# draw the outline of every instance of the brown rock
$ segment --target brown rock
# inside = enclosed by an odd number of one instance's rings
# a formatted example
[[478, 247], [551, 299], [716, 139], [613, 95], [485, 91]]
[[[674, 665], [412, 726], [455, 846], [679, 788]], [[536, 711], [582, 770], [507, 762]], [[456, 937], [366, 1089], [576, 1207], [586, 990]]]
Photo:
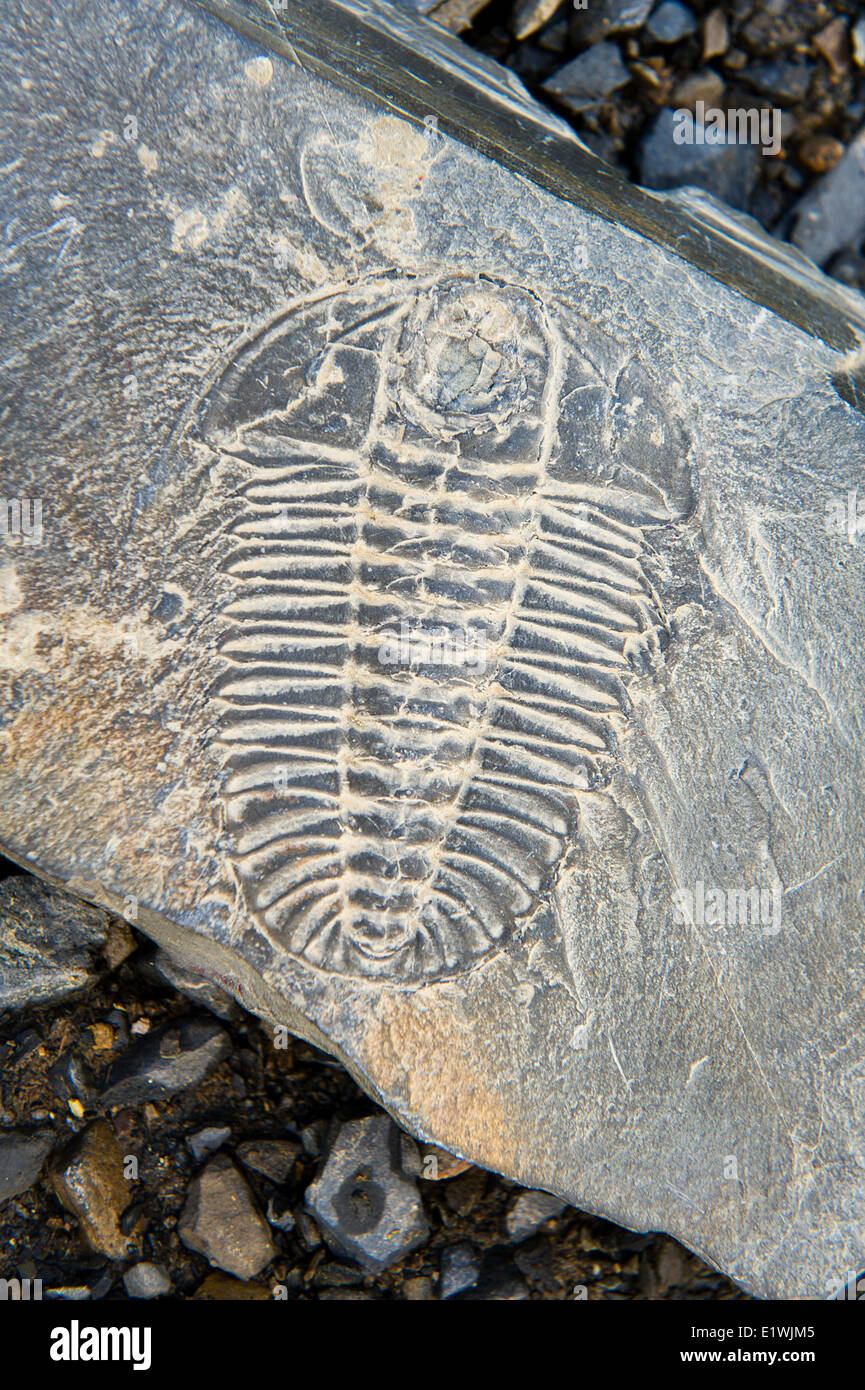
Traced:
[[292, 1141], [270, 1140], [252, 1140], [240, 1144], [237, 1149], [237, 1156], [246, 1168], [264, 1176], [276, 1184], [284, 1183], [301, 1151], [301, 1145]]
[[562, 4], [562, 0], [520, 0], [512, 22], [515, 39], [522, 40], [528, 38], [544, 25], [552, 17]]
[[846, 24], [843, 18], [839, 17], [830, 23], [813, 38], [813, 46], [817, 53], [827, 61], [834, 75], [842, 75], [849, 65], [849, 49]]
[[271, 1293], [262, 1285], [245, 1282], [222, 1273], [214, 1273], [207, 1276], [203, 1282], [192, 1296], [192, 1300], [209, 1301], [270, 1301]]
[[709, 13], [705, 20], [703, 34], [703, 61], [725, 54], [729, 45], [729, 31], [726, 18], [723, 9], [717, 8]]
[[403, 1296], [406, 1301], [430, 1301], [434, 1300], [434, 1294], [432, 1280], [428, 1277], [420, 1276], [406, 1279], [403, 1284]]
[[111, 1127], [105, 1119], [99, 1119], [57, 1156], [50, 1166], [49, 1175], [54, 1190], [62, 1205], [77, 1218], [83, 1236], [92, 1249], [114, 1260], [125, 1259], [130, 1252], [131, 1242], [119, 1229], [119, 1221], [130, 1199], [130, 1185], [124, 1174], [124, 1157]]
[[446, 1201], [449, 1208], [456, 1213], [462, 1215], [474, 1209], [483, 1197], [486, 1186], [486, 1175], [482, 1170], [474, 1169], [460, 1176], [450, 1183], [445, 1191]]
[[183, 1244], [206, 1257], [212, 1264], [244, 1280], [251, 1279], [269, 1264], [277, 1253], [267, 1223], [257, 1208], [251, 1191], [239, 1169], [227, 1155], [217, 1154], [192, 1183], [178, 1226], [178, 1233]]
[[826, 173], [837, 165], [844, 155], [845, 147], [838, 139], [827, 135], [819, 135], [807, 139], [800, 148], [798, 156], [800, 164], [811, 173], [818, 175]]
[[430, 17], [444, 27], [455, 33], [459, 33], [471, 27], [475, 17], [487, 4], [489, 0], [446, 0], [431, 11]]
[[471, 1170], [472, 1164], [430, 1143], [422, 1143], [418, 1146], [420, 1150], [421, 1169], [418, 1175], [424, 1180], [439, 1181], [454, 1178]]
[[716, 104], [724, 94], [725, 84], [722, 78], [712, 69], [706, 69], [683, 80], [674, 91], [672, 99], [674, 105], [684, 107], [693, 107], [698, 100], [705, 102], [707, 106]]

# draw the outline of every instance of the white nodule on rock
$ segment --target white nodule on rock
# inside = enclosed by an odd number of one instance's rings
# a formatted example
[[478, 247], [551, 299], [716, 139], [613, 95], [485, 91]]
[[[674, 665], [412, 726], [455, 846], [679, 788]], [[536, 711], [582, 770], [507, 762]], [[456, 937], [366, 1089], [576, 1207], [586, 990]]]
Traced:
[[137, 148], [137, 155], [138, 159], [145, 171], [149, 174], [155, 173], [158, 167], [159, 160], [156, 152], [143, 143]]
[[244, 73], [248, 82], [257, 87], [264, 88], [269, 85], [273, 77], [274, 70], [272, 61], [268, 57], [261, 56], [250, 60], [244, 65]]

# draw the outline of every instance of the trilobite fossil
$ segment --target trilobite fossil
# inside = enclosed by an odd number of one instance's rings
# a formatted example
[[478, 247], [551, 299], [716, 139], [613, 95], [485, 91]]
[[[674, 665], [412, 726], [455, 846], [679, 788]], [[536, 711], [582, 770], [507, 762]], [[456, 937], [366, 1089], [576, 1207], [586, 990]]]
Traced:
[[443, 978], [481, 961], [530, 921], [574, 829], [579, 791], [605, 784], [615, 761], [616, 729], [626, 713], [628, 677], [665, 638], [667, 621], [642, 565], [646, 527], [671, 524], [691, 507], [690, 463], [684, 435], [643, 368], [597, 327], [522, 287], [490, 278], [373, 279], [300, 300], [238, 349], [201, 407], [200, 438], [249, 466], [231, 564], [237, 594], [226, 615], [220, 727], [227, 750], [225, 809], [244, 897], [258, 925], [283, 948], [315, 968], [407, 983]]

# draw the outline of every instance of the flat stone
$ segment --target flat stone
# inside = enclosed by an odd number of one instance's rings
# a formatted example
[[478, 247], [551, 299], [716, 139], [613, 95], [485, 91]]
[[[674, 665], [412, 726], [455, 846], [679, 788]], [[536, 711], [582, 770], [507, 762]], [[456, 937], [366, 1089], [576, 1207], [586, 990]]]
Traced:
[[640, 180], [646, 187], [660, 190], [692, 185], [705, 189], [735, 208], [745, 208], [756, 184], [761, 156], [753, 145], [733, 144], [678, 144], [675, 139], [676, 123], [674, 113], [667, 108], [660, 113], [640, 147], [639, 154]]
[[695, 32], [697, 28], [697, 21], [691, 9], [675, 0], [666, 0], [652, 13], [645, 25], [645, 31], [655, 43], [672, 44]]
[[477, 1250], [468, 1242], [462, 1242], [457, 1245], [446, 1248], [442, 1253], [440, 1267], [440, 1298], [446, 1300], [475, 1286], [480, 1275], [481, 1265]]
[[327, 1243], [339, 1254], [349, 1256], [374, 1273], [385, 1269], [424, 1242], [429, 1230], [416, 1182], [403, 1174], [399, 1162], [399, 1134], [388, 1117], [380, 1115], [341, 1125], [320, 1175], [306, 1191], [305, 1201]]
[[574, 5], [574, 12], [571, 17], [571, 28], [574, 36], [580, 43], [593, 44], [611, 34], [636, 31], [645, 23], [655, 0], [584, 0], [581, 5]]
[[549, 1220], [562, 1214], [568, 1205], [560, 1199], [548, 1193], [540, 1191], [527, 1191], [521, 1193], [509, 1204], [505, 1219], [505, 1226], [509, 1240], [518, 1243], [537, 1233]]
[[192, 1182], [178, 1225], [178, 1234], [186, 1247], [205, 1256], [211, 1264], [242, 1280], [252, 1279], [272, 1261], [277, 1253], [266, 1221], [257, 1208], [252, 1192], [240, 1171], [227, 1155], [217, 1154]]
[[715, 107], [724, 95], [725, 85], [723, 78], [711, 67], [688, 76], [675, 87], [671, 99], [672, 104], [677, 107], [695, 108], [698, 101], [706, 107]]
[[301, 1145], [291, 1141], [263, 1139], [247, 1141], [237, 1146], [237, 1156], [244, 1167], [265, 1177], [276, 1184], [280, 1184], [286, 1181], [301, 1150]]
[[703, 48], [702, 53], [704, 61], [708, 61], [715, 57], [725, 55], [729, 47], [729, 30], [724, 10], [717, 6], [706, 16], [703, 32]]
[[208, 1126], [188, 1136], [186, 1142], [192, 1156], [196, 1162], [200, 1162], [219, 1150], [231, 1137], [231, 1129], [226, 1126]]
[[101, 1105], [106, 1108], [139, 1104], [175, 1094], [200, 1084], [230, 1052], [230, 1039], [224, 1029], [208, 1018], [191, 1018], [168, 1024], [147, 1034], [127, 1050], [112, 1067], [100, 1098]]
[[93, 1250], [113, 1260], [124, 1260], [131, 1248], [131, 1241], [120, 1229], [120, 1220], [133, 1194], [124, 1170], [124, 1155], [110, 1126], [103, 1118], [95, 1121], [67, 1147], [53, 1156], [49, 1169], [51, 1183], [61, 1204], [77, 1218], [83, 1238]]
[[271, 1301], [271, 1292], [262, 1285], [243, 1281], [225, 1274], [214, 1273], [207, 1277], [192, 1296], [195, 1301]]
[[517, 40], [523, 41], [534, 34], [546, 24], [562, 6], [563, 0], [518, 0], [511, 23], [512, 32]]
[[130, 1267], [124, 1274], [123, 1279], [124, 1288], [130, 1298], [141, 1299], [152, 1299], [171, 1294], [173, 1285], [170, 1276], [162, 1266], [147, 1261], [143, 1261]]
[[818, 265], [825, 265], [832, 256], [842, 249], [858, 249], [865, 237], [865, 127], [850, 144], [841, 160], [799, 201], [793, 215], [792, 242]]
[[30, 1133], [18, 1130], [9, 1130], [0, 1134], [0, 1203], [27, 1191], [37, 1180], [41, 1172], [44, 1162], [52, 1147], [53, 1137], [51, 1131], [37, 1131]]
[[631, 76], [615, 43], [604, 41], [595, 45], [560, 69], [542, 85], [544, 90], [570, 110], [578, 113], [598, 103], [631, 80]]
[[748, 67], [743, 75], [748, 84], [761, 94], [776, 100], [793, 104], [801, 102], [806, 98], [810, 86], [812, 70], [808, 65], [780, 62], [754, 64]]
[[17, 1011], [27, 1007], [55, 1004], [87, 987], [107, 968], [104, 952], [111, 932], [111, 919], [104, 910], [84, 903], [69, 893], [51, 889], [28, 875], [16, 875], [0, 882], [0, 1011]]
[[[865, 607], [859, 508], [865, 439], [862, 298], [701, 188], [645, 191], [593, 157], [562, 118], [535, 104], [514, 76], [405, 10], [321, 0], [312, 5], [145, 0], [21, 2], [0, 46], [0, 199], [6, 228], [0, 600], [0, 852], [133, 925], [262, 1020], [276, 1050], [292, 1032], [331, 1054], [407, 1131], [476, 1165], [443, 1185], [442, 1218], [481, 1200], [485, 1167], [638, 1232], [663, 1229], [763, 1299], [818, 1299], [838, 1272], [865, 1267], [863, 958]], [[316, 1222], [368, 1258], [386, 1262], [425, 1228], [417, 1190], [384, 1140], [324, 1160], [357, 1184], [320, 1192]], [[226, 1054], [216, 1019], [209, 1034], [160, 1040], [157, 1022], [114, 1064], [102, 1102], [153, 1107]], [[295, 1209], [297, 1245], [314, 1250], [315, 1221]], [[400, 1220], [378, 1225], [379, 1186]]]
[[401, 1165], [404, 1173], [409, 1176], [421, 1178], [426, 1181], [437, 1181], [450, 1179], [470, 1170], [472, 1165], [463, 1159], [429, 1143], [417, 1143], [403, 1133], [400, 1137], [401, 1145]]

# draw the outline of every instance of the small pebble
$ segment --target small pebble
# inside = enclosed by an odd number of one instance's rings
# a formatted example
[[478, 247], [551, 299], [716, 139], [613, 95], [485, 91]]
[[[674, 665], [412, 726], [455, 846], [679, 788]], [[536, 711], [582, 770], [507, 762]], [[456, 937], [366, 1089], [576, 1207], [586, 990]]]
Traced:
[[204, 1255], [211, 1264], [240, 1279], [249, 1280], [262, 1271], [273, 1259], [277, 1253], [267, 1224], [257, 1207], [251, 1191], [240, 1171], [227, 1155], [216, 1154], [191, 1184], [177, 1228], [180, 1239], [187, 1248]]
[[725, 84], [722, 78], [713, 69], [706, 69], [685, 79], [675, 88], [672, 98], [673, 105], [677, 107], [694, 107], [697, 101], [703, 101], [707, 107], [716, 106], [724, 94]]
[[656, 43], [667, 44], [675, 43], [697, 30], [697, 21], [692, 11], [678, 0], [665, 0], [651, 15], [645, 26], [645, 31]]
[[837, 165], [843, 157], [846, 148], [839, 140], [827, 135], [818, 135], [807, 139], [800, 148], [798, 154], [799, 161], [810, 173], [818, 175], [826, 173]]
[[154, 1299], [172, 1292], [172, 1282], [166, 1271], [159, 1265], [145, 1261], [135, 1265], [126, 1271], [123, 1277], [123, 1284], [129, 1297], [139, 1299]]
[[632, 80], [616, 43], [604, 41], [596, 44], [560, 69], [543, 84], [543, 90], [549, 95], [554, 97], [570, 110], [578, 113], [596, 105], [613, 92]]
[[227, 1127], [220, 1127], [212, 1126], [203, 1128], [186, 1138], [186, 1143], [195, 1161], [200, 1163], [207, 1157], [214, 1153], [231, 1138], [231, 1129]]
[[709, 13], [704, 22], [702, 59], [706, 61], [726, 53], [729, 46], [729, 31], [725, 14], [722, 9], [716, 8]]
[[404, 1174], [399, 1165], [399, 1134], [389, 1117], [380, 1114], [341, 1125], [319, 1177], [306, 1191], [305, 1202], [328, 1244], [338, 1254], [354, 1259], [372, 1272], [380, 1272], [426, 1241], [429, 1230], [416, 1182]]
[[549, 1193], [529, 1190], [519, 1194], [510, 1204], [505, 1219], [505, 1226], [509, 1240], [514, 1243], [518, 1243], [537, 1233], [546, 1222], [559, 1215], [566, 1209], [567, 1203]]
[[54, 1155], [49, 1170], [52, 1186], [61, 1204], [76, 1217], [85, 1240], [91, 1248], [113, 1260], [124, 1259], [129, 1252], [130, 1241], [121, 1229], [120, 1220], [130, 1200], [131, 1190], [125, 1174], [124, 1155], [108, 1122], [101, 1118], [92, 1124], [65, 1149]]
[[444, 1301], [476, 1285], [480, 1274], [480, 1260], [477, 1252], [470, 1242], [463, 1242], [444, 1250], [441, 1257], [440, 1276], [440, 1296]]
[[828, 63], [834, 75], [839, 76], [846, 72], [848, 65], [848, 52], [847, 29], [844, 19], [839, 17], [832, 21], [813, 38], [813, 47]]

